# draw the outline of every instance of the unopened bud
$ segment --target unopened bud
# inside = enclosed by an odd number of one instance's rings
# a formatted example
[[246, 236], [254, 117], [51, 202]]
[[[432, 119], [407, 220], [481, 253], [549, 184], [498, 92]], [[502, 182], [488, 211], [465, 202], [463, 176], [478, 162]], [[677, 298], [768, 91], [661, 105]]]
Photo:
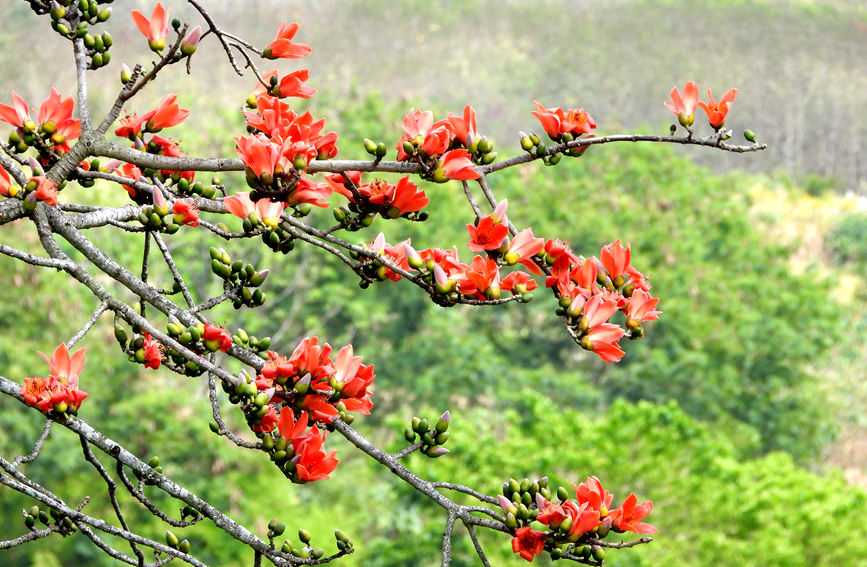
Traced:
[[372, 140], [368, 138], [364, 138], [363, 143], [365, 150], [370, 154], [375, 156], [377, 149], [377, 143]]

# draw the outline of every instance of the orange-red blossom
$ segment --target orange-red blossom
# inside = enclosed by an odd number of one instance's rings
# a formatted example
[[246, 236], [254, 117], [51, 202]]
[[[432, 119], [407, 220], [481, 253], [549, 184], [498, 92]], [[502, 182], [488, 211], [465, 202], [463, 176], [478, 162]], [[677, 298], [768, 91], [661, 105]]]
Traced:
[[713, 98], [711, 94], [711, 89], [708, 89], [708, 103], [701, 101], [698, 103], [708, 116], [709, 124], [714, 128], [718, 130], [724, 126], [727, 114], [731, 107], [737, 93], [737, 89], [731, 88], [717, 103]]

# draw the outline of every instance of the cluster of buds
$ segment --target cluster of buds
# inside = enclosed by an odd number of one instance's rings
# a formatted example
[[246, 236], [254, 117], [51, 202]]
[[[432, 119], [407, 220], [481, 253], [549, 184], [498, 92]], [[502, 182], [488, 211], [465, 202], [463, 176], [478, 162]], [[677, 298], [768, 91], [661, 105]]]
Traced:
[[[533, 481], [511, 479], [503, 484], [503, 494], [497, 497], [505, 515], [505, 525], [513, 533], [512, 546], [514, 551], [527, 561], [531, 561], [544, 551], [548, 551], [552, 559], [566, 558], [592, 565], [601, 565], [605, 557], [602, 541], [612, 532], [657, 533], [654, 527], [641, 521], [652, 511], [652, 503], [648, 501], [638, 504], [634, 493], [627, 497], [619, 508], [611, 509], [613, 495], [604, 489], [600, 481], [591, 475], [584, 483], [572, 486], [575, 490], [575, 499], [570, 499], [568, 490], [561, 486], [557, 490], [555, 499], [548, 488], [548, 481], [546, 477]], [[547, 532], [534, 529], [533, 524], [545, 525]]]
[[[133, 471], [136, 478], [147, 485], [154, 485], [156, 482], [156, 478], [154, 474], [149, 471], [145, 473], [140, 472], [137, 468]], [[158, 474], [162, 474], [164, 472], [158, 456], [153, 456], [146, 463], [148, 467]]]
[[55, 525], [58, 533], [65, 537], [75, 532], [76, 528], [74, 524], [70, 518], [54, 508], [49, 508], [47, 513], [37, 505], [33, 505], [29, 510], [21, 510], [26, 528], [30, 530], [35, 530], [37, 520], [47, 527]]
[[146, 331], [134, 326], [131, 338], [121, 326], [116, 325], [114, 329], [114, 335], [116, 340], [130, 362], [141, 364], [146, 368], [157, 370], [162, 363], [165, 347], [157, 341]]
[[[292, 555], [301, 559], [307, 559], [320, 560], [326, 552], [320, 548], [313, 547], [311, 543], [312, 537], [308, 530], [301, 528], [298, 532], [298, 538], [300, 543], [300, 547], [296, 547], [290, 539], [285, 539], [281, 547], [281, 551]], [[349, 539], [341, 530], [337, 530], [344, 538]], [[342, 541], [335, 535], [339, 545]], [[270, 534], [271, 524], [269, 524], [269, 538]], [[349, 546], [347, 549], [351, 549], [351, 540]]]
[[199, 218], [198, 206], [191, 200], [176, 200], [170, 209], [160, 189], [155, 187], [152, 194], [153, 204], [143, 206], [138, 216], [138, 220], [148, 230], [173, 234], [179, 230], [182, 225], [198, 226]]
[[166, 530], [165, 537], [166, 545], [171, 548], [179, 551], [186, 554], [190, 553], [191, 547], [190, 542], [186, 539], [180, 540], [172, 531]]
[[[208, 199], [213, 199], [217, 193], [223, 190], [223, 185], [219, 177], [213, 177], [210, 185], [205, 185], [198, 181], [192, 182], [186, 177], [182, 176], [182, 172], [172, 172], [168, 179], [163, 178], [164, 182], [169, 183], [174, 183], [174, 189], [180, 194], [201, 197]], [[162, 172], [157, 172], [158, 180]]]
[[[96, 69], [109, 64], [110, 58], [108, 51], [112, 44], [111, 36], [107, 33], [93, 35], [89, 31], [88, 26], [106, 22], [111, 17], [111, 8], [101, 7], [101, 4], [109, 4], [114, 0], [80, 0], [76, 3], [71, 0], [51, 0], [47, 12], [51, 19], [51, 26], [61, 36], [70, 40], [82, 39], [86, 50], [86, 54], [91, 60], [90, 69]], [[31, 8], [37, 13], [45, 13], [44, 4], [31, 2]]]
[[256, 307], [263, 305], [266, 300], [266, 295], [262, 290], [253, 288], [257, 288], [263, 284], [269, 273], [267, 269], [259, 271], [252, 265], [239, 260], [233, 262], [227, 251], [222, 248], [211, 247], [209, 251], [211, 259], [211, 267], [213, 272], [225, 281], [226, 288], [236, 290], [233, 306], [238, 310], [242, 306]]
[[419, 442], [421, 444], [419, 449], [422, 454], [432, 458], [437, 458], [449, 453], [449, 450], [442, 446], [448, 441], [450, 434], [448, 430], [450, 423], [450, 412], [446, 410], [432, 427], [430, 426], [427, 419], [414, 416], [411, 421], [411, 426], [404, 429], [404, 437], [410, 444]]

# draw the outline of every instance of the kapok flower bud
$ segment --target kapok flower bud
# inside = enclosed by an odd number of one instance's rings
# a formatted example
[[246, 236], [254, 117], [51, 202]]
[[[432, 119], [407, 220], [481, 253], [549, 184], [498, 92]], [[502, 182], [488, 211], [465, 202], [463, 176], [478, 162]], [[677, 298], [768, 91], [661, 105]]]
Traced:
[[370, 154], [376, 156], [377, 145], [374, 141], [368, 138], [364, 138], [363, 143], [365, 150]]
[[201, 27], [197, 25], [189, 32], [182, 42], [180, 47], [181, 53], [185, 56], [191, 55], [196, 51], [201, 35]]
[[447, 431], [450, 423], [450, 413], [447, 409], [441, 416], [437, 422], [435, 428], [438, 433], [442, 433]]

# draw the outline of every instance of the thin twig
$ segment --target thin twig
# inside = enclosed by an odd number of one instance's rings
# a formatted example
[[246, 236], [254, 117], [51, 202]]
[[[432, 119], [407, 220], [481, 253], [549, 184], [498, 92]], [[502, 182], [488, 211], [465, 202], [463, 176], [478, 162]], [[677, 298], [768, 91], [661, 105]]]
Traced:
[[83, 338], [86, 333], [90, 330], [99, 318], [106, 310], [108, 306], [107, 302], [102, 301], [85, 324], [66, 344], [67, 348], [70, 349], [79, 341]]
[[50, 433], [52, 420], [47, 420], [39, 437], [35, 443], [33, 449], [29, 454], [17, 457], [12, 461], [11, 466], [13, 469], [17, 469], [19, 465], [32, 462], [37, 458], [45, 441]]

